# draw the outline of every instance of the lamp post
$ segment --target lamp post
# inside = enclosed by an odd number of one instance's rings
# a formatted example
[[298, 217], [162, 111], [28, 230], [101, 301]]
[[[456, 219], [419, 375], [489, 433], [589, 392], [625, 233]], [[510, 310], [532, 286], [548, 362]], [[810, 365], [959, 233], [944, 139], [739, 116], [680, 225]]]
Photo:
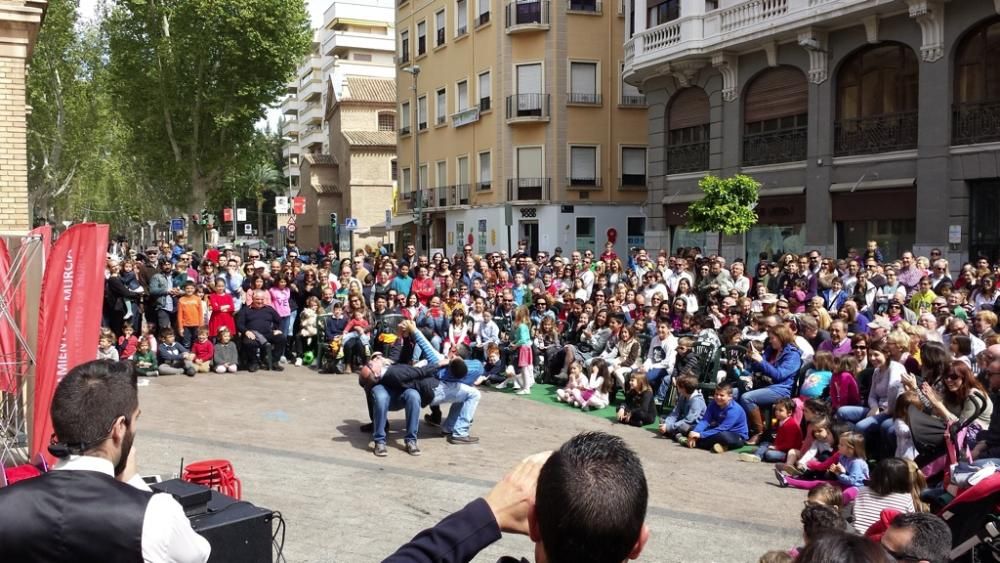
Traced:
[[411, 74], [413, 78], [412, 84], [413, 98], [413, 105], [416, 117], [412, 122], [414, 125], [413, 129], [414, 153], [415, 188], [415, 195], [417, 199], [417, 242], [418, 252], [422, 253], [425, 252], [423, 243], [425, 239], [422, 235], [424, 228], [423, 205], [422, 189], [419, 170], [420, 170], [419, 145], [419, 125], [417, 122], [419, 118], [418, 93], [418, 78], [420, 71], [419, 65], [411, 65], [402, 69], [402, 71]]

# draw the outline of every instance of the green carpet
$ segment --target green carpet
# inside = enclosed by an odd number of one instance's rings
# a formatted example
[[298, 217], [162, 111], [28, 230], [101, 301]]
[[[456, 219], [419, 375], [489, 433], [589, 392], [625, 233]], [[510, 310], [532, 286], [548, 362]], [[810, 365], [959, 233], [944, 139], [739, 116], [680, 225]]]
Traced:
[[[580, 413], [600, 417], [615, 422], [617, 421], [617, 415], [616, 408], [620, 401], [620, 397], [616, 397], [609, 406], [602, 409], [584, 411], [581, 409], [559, 401], [557, 399], [556, 390], [562, 387], [556, 385], [536, 383], [532, 386], [530, 394], [521, 397], [532, 400], [537, 402]], [[646, 430], [653, 432], [658, 432], [658, 422], [643, 426]], [[516, 392], [510, 385], [506, 388], [501, 390], [492, 389], [495, 392], [512, 394]]]

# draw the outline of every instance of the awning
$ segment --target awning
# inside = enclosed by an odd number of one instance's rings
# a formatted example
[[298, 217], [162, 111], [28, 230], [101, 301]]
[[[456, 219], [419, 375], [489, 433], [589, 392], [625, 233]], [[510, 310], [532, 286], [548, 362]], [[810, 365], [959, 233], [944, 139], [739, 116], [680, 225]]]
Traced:
[[393, 216], [390, 224], [387, 230], [385, 223], [373, 224], [368, 230], [367, 236], [383, 236], [389, 232], [396, 231], [416, 221], [412, 214], [405, 214], [403, 215], [397, 215]]
[[880, 190], [902, 188], [911, 188], [915, 186], [915, 178], [900, 178], [898, 179], [874, 180], [868, 181], [837, 183], [831, 185], [829, 191], [833, 193], [844, 192], [849, 192], [867, 190]]
[[351, 18], [336, 18], [327, 25], [331, 29], [338, 24], [347, 25], [378, 27], [388, 27], [389, 23], [382, 21]]

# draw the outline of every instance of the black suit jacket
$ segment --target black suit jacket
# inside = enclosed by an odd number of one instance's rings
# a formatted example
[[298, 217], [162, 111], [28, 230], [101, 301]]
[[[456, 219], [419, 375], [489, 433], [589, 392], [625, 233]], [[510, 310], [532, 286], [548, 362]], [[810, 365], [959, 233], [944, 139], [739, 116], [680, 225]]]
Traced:
[[383, 563], [463, 563], [471, 561], [481, 550], [500, 539], [501, 535], [498, 525], [489, 506], [484, 499], [480, 498], [473, 501], [460, 510], [446, 517], [433, 527], [423, 531], [383, 561]]

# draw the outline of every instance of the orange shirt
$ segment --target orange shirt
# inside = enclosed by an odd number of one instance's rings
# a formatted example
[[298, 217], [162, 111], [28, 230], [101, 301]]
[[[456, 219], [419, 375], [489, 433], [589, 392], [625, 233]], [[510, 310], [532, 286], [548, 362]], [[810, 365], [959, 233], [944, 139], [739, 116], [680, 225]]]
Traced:
[[203, 323], [202, 304], [200, 298], [196, 295], [182, 295], [178, 301], [178, 325], [180, 328], [193, 327], [200, 327]]

